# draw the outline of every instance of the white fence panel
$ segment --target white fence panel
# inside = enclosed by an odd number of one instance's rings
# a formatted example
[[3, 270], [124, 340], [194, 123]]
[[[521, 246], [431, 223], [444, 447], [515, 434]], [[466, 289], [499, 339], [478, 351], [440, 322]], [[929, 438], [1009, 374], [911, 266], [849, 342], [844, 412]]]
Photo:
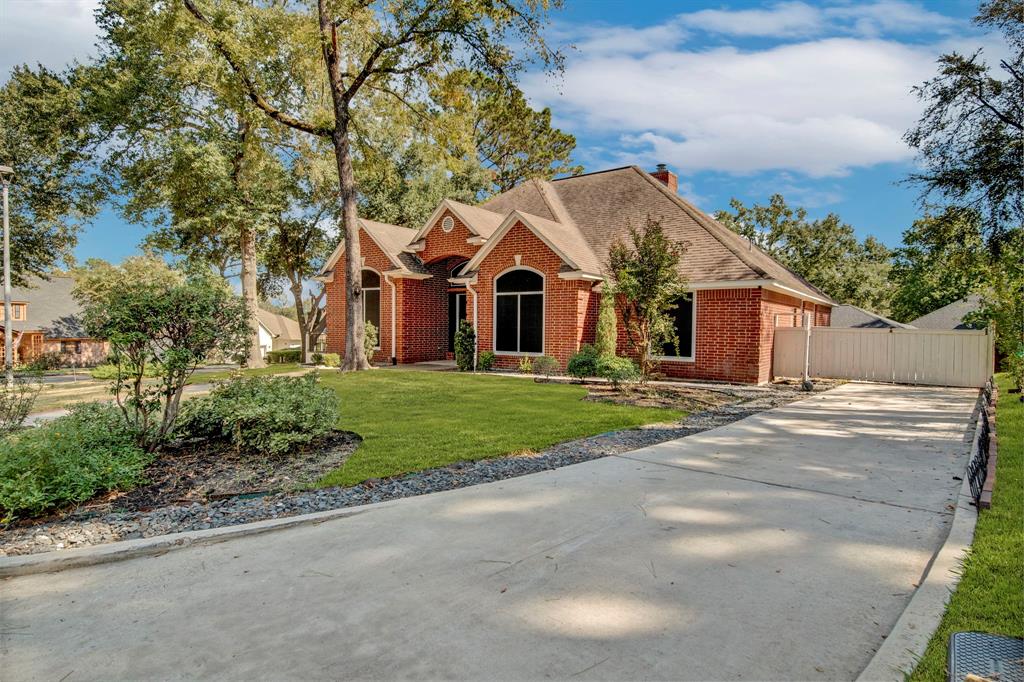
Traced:
[[[816, 377], [931, 385], [982, 387], [992, 371], [993, 337], [987, 330], [942, 331], [894, 329], [861, 329], [814, 327], [811, 332], [809, 367], [810, 375]], [[773, 375], [795, 377], [803, 374], [806, 330], [801, 328], [776, 328], [773, 355]]]

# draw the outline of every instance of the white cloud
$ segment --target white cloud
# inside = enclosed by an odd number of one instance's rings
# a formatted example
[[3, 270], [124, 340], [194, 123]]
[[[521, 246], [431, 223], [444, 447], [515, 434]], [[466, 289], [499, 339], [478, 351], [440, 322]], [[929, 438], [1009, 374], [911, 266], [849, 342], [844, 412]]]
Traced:
[[824, 29], [825, 18], [820, 9], [801, 2], [781, 2], [764, 9], [736, 10], [701, 10], [680, 15], [676, 20], [680, 24], [708, 32], [739, 36], [767, 36], [784, 37], [810, 35]]
[[0, 0], [0, 45], [4, 46], [0, 52], [0, 82], [6, 81], [12, 68], [16, 65], [26, 63], [34, 66], [38, 63], [58, 71], [75, 59], [81, 60], [93, 53], [97, 32], [93, 14], [100, 0]]
[[909, 89], [934, 73], [935, 48], [908, 45], [889, 41], [846, 37], [792, 43], [754, 51], [742, 51], [732, 47], [687, 51], [660, 51], [642, 55], [584, 55], [571, 59], [559, 87], [561, 97], [538, 76], [528, 75], [523, 84], [533, 101], [551, 106], [561, 119], [606, 135], [618, 135], [636, 158], [669, 163], [687, 171], [712, 170], [746, 174], [766, 170], [795, 170], [815, 177], [843, 175], [852, 168], [908, 159], [912, 155], [901, 139], [902, 133], [919, 116], [919, 105]]

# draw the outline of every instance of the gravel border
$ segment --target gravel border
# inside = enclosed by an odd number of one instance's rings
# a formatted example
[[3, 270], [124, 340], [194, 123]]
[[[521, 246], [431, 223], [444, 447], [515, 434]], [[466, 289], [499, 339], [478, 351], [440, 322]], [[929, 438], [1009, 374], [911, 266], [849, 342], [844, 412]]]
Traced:
[[[240, 496], [207, 503], [164, 507], [146, 512], [112, 512], [88, 518], [73, 515], [58, 521], [0, 532], [0, 556], [24, 555], [197, 530], [203, 530], [356, 506], [470, 486], [539, 472], [633, 450], [715, 428], [810, 396], [794, 386], [774, 386], [766, 392], [763, 387], [754, 388], [706, 386], [707, 390], [718, 391], [739, 398], [737, 402], [690, 414], [680, 422], [648, 425], [639, 428], [612, 432], [558, 444], [539, 453], [460, 462], [384, 480], [370, 480], [353, 486], [271, 494], [259, 497]], [[837, 382], [822, 382], [815, 387], [815, 394], [834, 387]]]

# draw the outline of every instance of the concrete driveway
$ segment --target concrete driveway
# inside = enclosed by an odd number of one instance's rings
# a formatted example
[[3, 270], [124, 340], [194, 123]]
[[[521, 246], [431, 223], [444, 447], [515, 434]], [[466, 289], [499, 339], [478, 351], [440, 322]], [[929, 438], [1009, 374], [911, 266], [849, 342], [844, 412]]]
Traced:
[[863, 668], [899, 616], [932, 556], [945, 538], [969, 448], [968, 431], [976, 391], [853, 384], [703, 434], [614, 457], [506, 481], [362, 508], [361, 513], [327, 522], [117, 563], [2, 581], [1, 664], [5, 679], [240, 678], [711, 679], [851, 679]]

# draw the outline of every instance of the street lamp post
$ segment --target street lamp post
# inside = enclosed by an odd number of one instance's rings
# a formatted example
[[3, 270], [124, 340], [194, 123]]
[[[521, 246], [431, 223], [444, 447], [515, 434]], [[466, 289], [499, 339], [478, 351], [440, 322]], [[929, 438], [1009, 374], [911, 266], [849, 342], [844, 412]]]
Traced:
[[12, 326], [11, 297], [10, 253], [8, 194], [9, 184], [14, 175], [12, 167], [6, 166], [0, 166], [0, 181], [2, 181], [3, 207], [3, 258], [4, 280], [4, 358], [6, 381], [8, 388], [14, 385], [13, 375]]

